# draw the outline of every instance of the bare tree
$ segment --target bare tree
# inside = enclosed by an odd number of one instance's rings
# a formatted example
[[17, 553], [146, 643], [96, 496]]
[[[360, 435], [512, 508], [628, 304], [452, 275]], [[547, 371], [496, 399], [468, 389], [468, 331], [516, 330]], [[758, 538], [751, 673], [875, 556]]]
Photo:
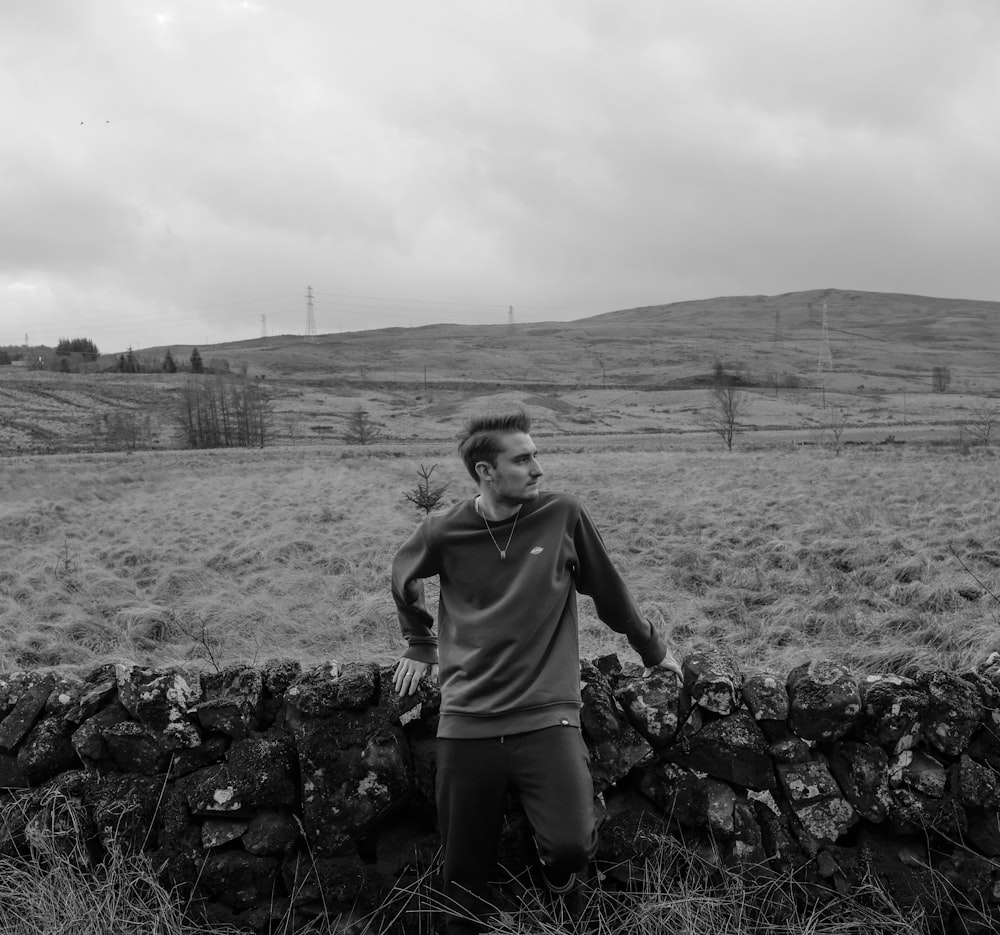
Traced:
[[375, 421], [365, 409], [359, 404], [357, 408], [350, 413], [347, 418], [347, 425], [342, 437], [347, 444], [364, 445], [373, 443], [381, 439], [383, 433], [381, 425]]
[[1000, 419], [1000, 407], [983, 400], [980, 405], [972, 410], [971, 417], [966, 424], [965, 429], [971, 443], [988, 446]]
[[284, 420], [290, 441], [294, 445], [298, 437], [302, 422], [302, 416], [298, 411], [292, 410], [284, 414]]
[[730, 383], [716, 385], [711, 391], [712, 396], [711, 401], [712, 405], [707, 415], [706, 423], [709, 429], [720, 436], [726, 445], [728, 450], [732, 450], [734, 437], [740, 430], [740, 417], [746, 414], [747, 402], [746, 395]]
[[842, 448], [842, 437], [847, 425], [847, 419], [843, 410], [838, 408], [829, 409], [824, 421], [824, 427], [829, 438], [835, 455], [839, 456]]

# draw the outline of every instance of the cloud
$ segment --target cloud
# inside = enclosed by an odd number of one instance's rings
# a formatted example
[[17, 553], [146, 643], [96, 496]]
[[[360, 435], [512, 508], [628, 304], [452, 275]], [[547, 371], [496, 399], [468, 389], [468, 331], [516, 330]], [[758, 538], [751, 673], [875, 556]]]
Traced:
[[992, 117], [1000, 90], [999, 7], [985, 0], [945, 5], [928, 0], [663, 3], [657, 2], [436, 0], [330, 4], [314, 0], [166, 0], [156, 7], [124, 0], [35, 1], [0, 13], [0, 52], [13, 79], [0, 88], [0, 107], [9, 120], [0, 153], [0, 284], [35, 282], [42, 298], [30, 306], [8, 288], [4, 325], [14, 331], [101, 327], [103, 345], [191, 341], [175, 329], [207, 333], [213, 340], [254, 336], [265, 313], [279, 331], [302, 328], [305, 285], [328, 299], [316, 316], [346, 328], [500, 317], [514, 303], [525, 319], [595, 313], [623, 306], [736, 293], [834, 286], [986, 297], [1000, 293], [1000, 276], [988, 245], [996, 242], [1000, 127]]

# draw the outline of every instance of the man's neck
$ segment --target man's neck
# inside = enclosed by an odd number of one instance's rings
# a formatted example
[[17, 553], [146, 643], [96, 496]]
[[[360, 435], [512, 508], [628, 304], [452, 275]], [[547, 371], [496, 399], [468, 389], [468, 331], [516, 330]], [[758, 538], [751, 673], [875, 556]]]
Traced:
[[476, 500], [476, 508], [487, 520], [499, 522], [510, 518], [520, 510], [523, 504], [491, 498], [481, 490]]

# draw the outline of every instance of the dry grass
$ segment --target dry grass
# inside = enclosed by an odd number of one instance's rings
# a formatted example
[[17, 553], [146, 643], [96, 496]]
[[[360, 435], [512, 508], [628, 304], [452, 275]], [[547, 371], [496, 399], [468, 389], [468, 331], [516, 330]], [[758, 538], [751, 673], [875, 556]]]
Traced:
[[[273, 657], [395, 660], [401, 645], [388, 588], [390, 556], [421, 516], [402, 496], [417, 483], [417, 463], [439, 462], [436, 477], [452, 481], [450, 500], [468, 495], [468, 483], [448, 445], [433, 453], [423, 446], [418, 452], [298, 449], [76, 456], [6, 460], [0, 502], [0, 657], [5, 666], [88, 665], [113, 658], [148, 663], [225, 663]], [[576, 491], [585, 499], [646, 614], [659, 621], [681, 652], [703, 644], [729, 648], [747, 668], [785, 669], [808, 658], [833, 658], [865, 671], [900, 670], [924, 663], [963, 668], [1000, 644], [999, 607], [986, 591], [1000, 592], [1000, 526], [995, 459], [986, 451], [963, 457], [948, 449], [858, 448], [841, 455], [806, 449], [598, 452], [539, 436], [549, 488]], [[595, 619], [589, 600], [581, 599], [581, 633], [585, 655], [629, 649]]]

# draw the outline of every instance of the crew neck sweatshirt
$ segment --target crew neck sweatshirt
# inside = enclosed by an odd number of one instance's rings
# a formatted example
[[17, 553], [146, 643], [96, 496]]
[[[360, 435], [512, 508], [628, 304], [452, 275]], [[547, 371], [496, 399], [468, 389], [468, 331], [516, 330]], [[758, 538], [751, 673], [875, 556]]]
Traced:
[[[438, 665], [441, 700], [438, 737], [475, 738], [506, 736], [564, 723], [579, 727], [581, 700], [576, 593], [591, 596], [600, 620], [616, 632], [623, 633], [646, 665], [657, 665], [667, 653], [663, 641], [643, 615], [608, 554], [600, 534], [581, 501], [569, 494], [542, 492], [510, 519], [489, 523], [493, 537], [471, 499], [426, 519], [400, 549], [393, 562], [392, 590], [402, 631], [408, 645], [403, 657]], [[438, 576], [440, 585], [436, 624], [425, 603], [423, 579]], [[509, 539], [504, 560], [499, 553]]]

